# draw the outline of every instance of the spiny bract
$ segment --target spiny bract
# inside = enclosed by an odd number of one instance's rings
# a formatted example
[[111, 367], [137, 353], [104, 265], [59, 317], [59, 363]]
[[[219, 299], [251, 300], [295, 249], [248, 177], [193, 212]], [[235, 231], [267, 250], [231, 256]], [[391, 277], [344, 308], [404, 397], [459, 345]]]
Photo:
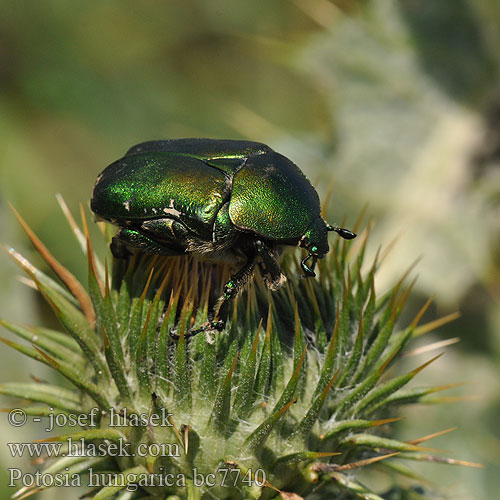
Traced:
[[[459, 462], [431, 455], [418, 444], [390, 438], [398, 404], [433, 401], [432, 394], [447, 386], [405, 389], [405, 385], [430, 361], [403, 374], [388, 376], [387, 370], [410, 340], [428, 330], [425, 326], [416, 327], [428, 303], [408, 326], [399, 329], [395, 325], [412, 285], [404, 286], [404, 277], [381, 298], [375, 295], [374, 279], [380, 261], [363, 266], [368, 231], [364, 231], [354, 246], [336, 239], [327, 258], [319, 262], [317, 279], [302, 279], [295, 253], [286, 254], [282, 265], [289, 282], [272, 294], [259, 276], [238, 298], [225, 331], [216, 335], [203, 334], [187, 341], [183, 332], [206, 321], [210, 309], [228, 275], [228, 268], [212, 267], [187, 258], [161, 258], [136, 254], [128, 260], [114, 260], [111, 277], [92, 249], [85, 219], [83, 234], [61, 201], [75, 234], [88, 258], [89, 279], [88, 293], [69, 271], [62, 267], [18, 216], [34, 245], [62, 280], [62, 285], [37, 269], [13, 249], [8, 251], [30, 277], [59, 319], [65, 331], [19, 326], [3, 320], [0, 324], [31, 343], [32, 347], [3, 339], [9, 346], [55, 369], [75, 386], [72, 390], [42, 382], [2, 384], [0, 392], [34, 402], [24, 410], [28, 415], [47, 416], [51, 414], [96, 415], [75, 432], [46, 439], [62, 443], [58, 458], [47, 459], [42, 489], [51, 485], [51, 478], [91, 474], [103, 482], [88, 494], [93, 499], [224, 499], [423, 498], [423, 492], [410, 485], [393, 487], [385, 496], [378, 495], [359, 481], [357, 471], [376, 465], [395, 475], [417, 477], [402, 464], [402, 459]], [[22, 487], [14, 497], [23, 498], [41, 489], [35, 484]], [[175, 327], [181, 339], [172, 340], [170, 330]], [[69, 437], [80, 453], [70, 453]]]

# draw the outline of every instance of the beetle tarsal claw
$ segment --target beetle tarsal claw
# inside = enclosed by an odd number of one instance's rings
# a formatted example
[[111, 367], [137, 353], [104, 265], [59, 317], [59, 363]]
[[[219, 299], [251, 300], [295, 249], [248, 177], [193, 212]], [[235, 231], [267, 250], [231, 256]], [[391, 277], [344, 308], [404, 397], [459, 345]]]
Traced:
[[[203, 323], [199, 328], [195, 329], [191, 329], [187, 331], [184, 335], [185, 339], [193, 337], [203, 332], [207, 334], [219, 333], [223, 330], [225, 326], [225, 322], [221, 320], [214, 320]], [[175, 340], [179, 340], [181, 336], [177, 333], [177, 329], [170, 329], [170, 334], [171, 338]]]

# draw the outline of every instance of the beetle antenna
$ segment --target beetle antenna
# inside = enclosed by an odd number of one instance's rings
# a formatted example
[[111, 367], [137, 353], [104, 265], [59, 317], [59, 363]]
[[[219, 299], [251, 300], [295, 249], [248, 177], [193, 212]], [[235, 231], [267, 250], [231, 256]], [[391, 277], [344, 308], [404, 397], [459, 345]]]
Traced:
[[327, 226], [328, 231], [333, 231], [340, 235], [342, 238], [350, 240], [350, 239], [354, 239], [357, 235], [357, 234], [347, 229], [333, 226], [329, 224]]

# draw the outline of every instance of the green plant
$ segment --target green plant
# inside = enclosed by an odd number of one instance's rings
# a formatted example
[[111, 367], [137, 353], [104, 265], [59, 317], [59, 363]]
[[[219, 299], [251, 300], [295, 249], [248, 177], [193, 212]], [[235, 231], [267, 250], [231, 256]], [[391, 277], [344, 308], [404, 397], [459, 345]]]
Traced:
[[[417, 326], [428, 301], [408, 326], [399, 327], [397, 321], [413, 284], [405, 285], [407, 274], [387, 293], [377, 297], [374, 282], [382, 257], [367, 266], [364, 262], [368, 230], [352, 246], [336, 239], [328, 256], [318, 263], [317, 279], [298, 279], [300, 265], [294, 253], [284, 255], [283, 268], [289, 282], [272, 294], [259, 276], [235, 301], [231, 320], [220, 335], [201, 334], [187, 341], [183, 333], [207, 320], [207, 315], [229, 273], [228, 267], [215, 267], [187, 258], [162, 258], [136, 254], [128, 260], [113, 260], [111, 274], [93, 251], [84, 214], [82, 233], [63, 203], [64, 211], [88, 259], [88, 292], [67, 269], [63, 268], [18, 216], [34, 245], [63, 283], [59, 283], [35, 267], [13, 249], [8, 250], [53, 309], [65, 331], [16, 325], [2, 320], [1, 324], [33, 345], [29, 346], [4, 339], [5, 344], [55, 369], [75, 386], [72, 390], [42, 382], [1, 384], [0, 393], [31, 401], [35, 404], [24, 409], [28, 415], [82, 416], [83, 427], [77, 431], [43, 440], [61, 443], [58, 457], [48, 460], [44, 472], [48, 485], [53, 477], [83, 477], [90, 472], [104, 483], [90, 490], [93, 499], [179, 498], [192, 499], [344, 498], [348, 499], [423, 498], [423, 492], [403, 482], [384, 495], [370, 491], [354, 472], [376, 467], [420, 483], [420, 479], [403, 464], [403, 459], [464, 463], [436, 456], [420, 444], [433, 435], [413, 441], [399, 441], [390, 433], [400, 405], [418, 402], [437, 402], [436, 392], [451, 387], [404, 388], [419, 372], [439, 355], [403, 374], [393, 374], [391, 368], [409, 342], [439, 324]], [[45, 487], [34, 484], [21, 488], [14, 497], [23, 499]], [[173, 341], [169, 331], [175, 326], [181, 339]]]

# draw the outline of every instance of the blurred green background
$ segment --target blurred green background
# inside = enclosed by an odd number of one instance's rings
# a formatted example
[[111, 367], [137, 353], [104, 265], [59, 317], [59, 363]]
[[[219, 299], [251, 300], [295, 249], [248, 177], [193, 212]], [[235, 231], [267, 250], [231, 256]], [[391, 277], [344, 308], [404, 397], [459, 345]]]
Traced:
[[[12, 202], [55, 255], [82, 280], [87, 268], [54, 198], [61, 192], [75, 214], [81, 201], [86, 207], [96, 175], [135, 143], [151, 139], [186, 137], [240, 138], [264, 142], [296, 162], [316, 185], [322, 198], [333, 178], [333, 194], [328, 205], [329, 221], [352, 225], [363, 207], [374, 224], [370, 242], [370, 253], [399, 237], [380, 274], [378, 284], [382, 292], [419, 256], [414, 276], [419, 275], [408, 309], [408, 318], [433, 294], [434, 304], [425, 321], [460, 309], [461, 318], [421, 340], [425, 341], [461, 337], [445, 356], [417, 377], [418, 385], [458, 382], [469, 383], [449, 394], [470, 399], [427, 408], [410, 407], [399, 431], [408, 440], [456, 425], [460, 429], [429, 443], [456, 458], [485, 463], [485, 469], [469, 469], [440, 465], [419, 466], [427, 477], [444, 488], [450, 498], [479, 500], [498, 498], [500, 456], [500, 306], [500, 2], [496, 0], [251, 0], [44, 1], [6, 0], [0, 9], [0, 240], [39, 262], [7, 206]], [[51, 324], [54, 320], [33, 292], [19, 281], [16, 266], [6, 256], [0, 257], [0, 317], [21, 322]], [[15, 490], [6, 487], [8, 466], [33, 470], [28, 461], [9, 457], [5, 442], [38, 439], [41, 431], [32, 425], [16, 430], [0, 419], [0, 498], [8, 498]], [[0, 380], [28, 380], [32, 374], [49, 380], [53, 375], [4, 347], [0, 352]], [[77, 498], [76, 491], [47, 492], [39, 498]], [[429, 358], [428, 354], [406, 359], [412, 367]]]

